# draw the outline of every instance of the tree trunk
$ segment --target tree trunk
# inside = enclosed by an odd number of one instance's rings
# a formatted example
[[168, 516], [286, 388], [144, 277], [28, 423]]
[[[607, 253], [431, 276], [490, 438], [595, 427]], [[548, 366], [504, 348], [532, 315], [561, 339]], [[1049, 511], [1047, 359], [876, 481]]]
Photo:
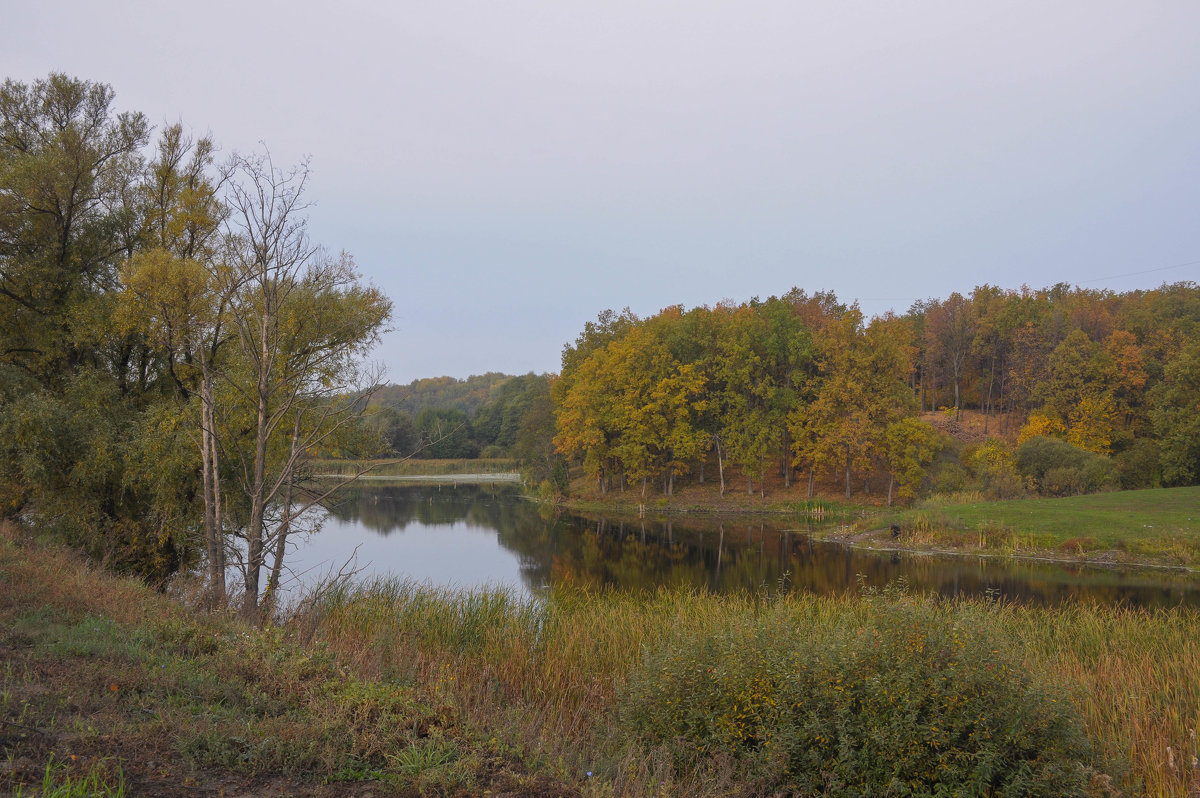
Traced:
[[267, 501], [266, 490], [266, 463], [269, 426], [268, 411], [268, 395], [270, 368], [269, 332], [273, 315], [268, 300], [260, 325], [260, 352], [257, 407], [253, 467], [250, 495], [250, 512], [247, 528], [247, 553], [242, 612], [243, 616], [252, 623], [257, 623], [260, 575], [264, 559], [264, 519]]
[[811, 499], [814, 495], [815, 479], [815, 465], [809, 468], [809, 476], [807, 498]]
[[995, 379], [995, 355], [992, 356], [989, 377], [988, 391], [986, 403], [985, 418], [984, 434], [988, 434], [990, 416], [992, 411], [992, 398]]
[[[274, 602], [279, 586], [282, 568], [286, 552], [286, 543], [290, 530], [294, 483], [294, 468], [291, 468], [288, 475], [283, 502], [281, 522], [275, 536], [273, 562], [267, 585], [265, 597], [267, 601]], [[296, 416], [290, 451], [291, 456], [289, 462], [293, 462], [298, 454], [298, 448], [300, 425], [300, 415]]]
[[785, 489], [790, 487], [791, 470], [792, 470], [790, 451], [791, 442], [790, 435], [790, 431], [785, 425], [784, 430], [782, 459], [784, 474], [784, 485]]
[[717, 451], [720, 483], [720, 495], [723, 496], [726, 488], [723, 469], [723, 460], [719, 437], [715, 437]]
[[211, 377], [202, 361], [203, 376], [200, 388], [201, 408], [201, 434], [202, 480], [205, 537], [208, 560], [208, 602], [210, 610], [223, 607], [227, 598], [225, 576], [224, 542], [220, 506], [220, 480], [219, 459], [216, 444]]
[[893, 489], [895, 476], [894, 472], [890, 475], [887, 496], [887, 506], [892, 506], [893, 494]]
[[846, 447], [846, 462], [845, 485], [845, 495], [848, 500], [851, 496], [851, 475], [850, 452], [848, 444]]

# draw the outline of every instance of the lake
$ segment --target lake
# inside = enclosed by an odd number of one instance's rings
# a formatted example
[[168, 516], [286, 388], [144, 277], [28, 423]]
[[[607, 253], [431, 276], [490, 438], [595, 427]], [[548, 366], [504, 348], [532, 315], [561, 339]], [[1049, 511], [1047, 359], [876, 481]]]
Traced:
[[1075, 599], [1153, 607], [1200, 604], [1200, 580], [1194, 575], [1156, 569], [1103, 567], [972, 556], [937, 556], [852, 549], [842, 544], [812, 540], [814, 527], [801, 520], [777, 518], [700, 518], [622, 521], [566, 513], [550, 514], [509, 486], [387, 485], [379, 483], [349, 487], [340, 501], [331, 506], [322, 528], [289, 553], [290, 594], [351, 564], [357, 575], [405, 577], [437, 586], [465, 588], [494, 586], [533, 596], [553, 585], [653, 589], [659, 586], [684, 586], [710, 592], [800, 590], [822, 593], [857, 592], [862, 584], [880, 587], [903, 576], [914, 590], [948, 596], [989, 596], [1048, 605]]

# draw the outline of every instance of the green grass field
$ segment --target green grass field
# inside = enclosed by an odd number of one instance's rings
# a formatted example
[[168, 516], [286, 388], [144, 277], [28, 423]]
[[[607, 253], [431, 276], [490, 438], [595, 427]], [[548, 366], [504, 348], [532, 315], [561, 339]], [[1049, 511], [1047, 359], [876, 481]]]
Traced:
[[1118, 559], [1168, 565], [1200, 566], [1200, 486], [1104, 493], [1056, 499], [1026, 499], [1003, 501], [971, 501], [960, 503], [932, 500], [903, 511], [885, 513], [862, 523], [863, 528], [897, 523], [912, 534], [907, 539], [934, 545], [967, 546], [1011, 552], [1043, 551], [1085, 555], [1097, 552], [1110, 552]]

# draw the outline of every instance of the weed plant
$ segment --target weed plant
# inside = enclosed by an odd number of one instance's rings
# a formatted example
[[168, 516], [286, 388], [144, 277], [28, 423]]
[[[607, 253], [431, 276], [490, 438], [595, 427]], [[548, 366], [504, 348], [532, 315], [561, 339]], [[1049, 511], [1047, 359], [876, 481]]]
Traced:
[[[46, 765], [40, 791], [37, 795], [41, 798], [124, 798], [127, 793], [124, 778], [118, 768], [115, 774], [110, 774], [106, 763], [102, 763], [89, 769], [83, 776], [73, 777], [66, 772], [67, 768], [51, 756]], [[18, 787], [13, 794], [14, 798], [25, 798], [27, 794], [23, 787]]]

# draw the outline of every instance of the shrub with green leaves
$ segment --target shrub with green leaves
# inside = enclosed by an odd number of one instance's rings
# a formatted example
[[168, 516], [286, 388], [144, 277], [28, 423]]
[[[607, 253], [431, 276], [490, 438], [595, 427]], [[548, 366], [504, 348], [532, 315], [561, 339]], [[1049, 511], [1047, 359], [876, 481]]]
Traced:
[[1119, 483], [1118, 467], [1111, 458], [1084, 450], [1067, 442], [1052, 438], [1038, 436], [1025, 441], [1016, 451], [1016, 466], [1022, 476], [1033, 478], [1046, 494], [1061, 496], [1095, 492], [1115, 488]]
[[963, 455], [977, 482], [987, 498], [995, 500], [1018, 498], [1024, 494], [1024, 483], [1016, 469], [1014, 453], [1001, 438], [989, 438]]
[[621, 716], [621, 730], [652, 750], [671, 756], [679, 773], [703, 771], [707, 763], [734, 760], [753, 791], [862, 796], [893, 795], [1085, 795], [1090, 776], [1088, 742], [1069, 696], [1022, 665], [1014, 646], [987, 617], [993, 611], [984, 604], [940, 605], [893, 590], [868, 596], [853, 610], [819, 611], [776, 605], [719, 629], [675, 636], [648, 654], [629, 682]]

